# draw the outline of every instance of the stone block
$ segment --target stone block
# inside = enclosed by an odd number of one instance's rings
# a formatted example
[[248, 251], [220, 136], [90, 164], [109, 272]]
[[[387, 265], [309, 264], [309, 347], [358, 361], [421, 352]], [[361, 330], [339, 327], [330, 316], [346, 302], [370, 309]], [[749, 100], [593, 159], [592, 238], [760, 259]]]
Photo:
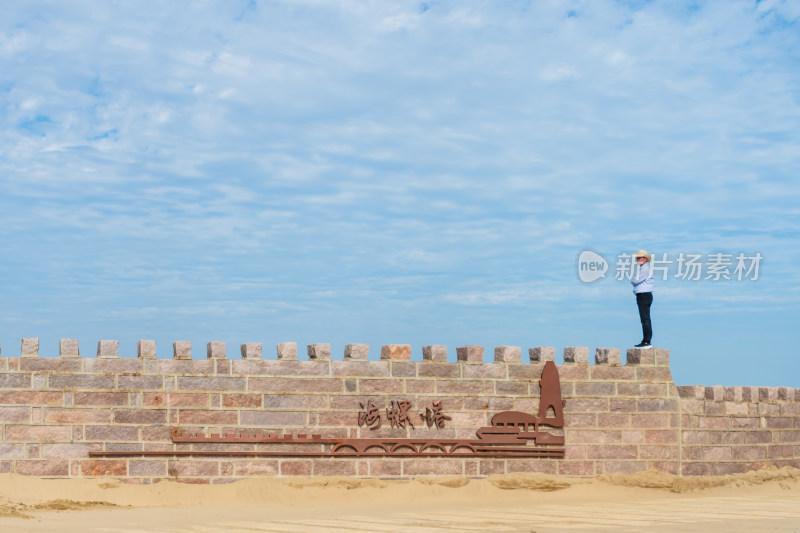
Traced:
[[631, 348], [627, 350], [626, 359], [626, 365], [647, 365], [654, 366], [656, 360], [654, 348]]
[[443, 345], [428, 345], [422, 347], [423, 357], [423, 361], [442, 362], [447, 362], [447, 347]]
[[207, 359], [226, 359], [226, 343], [219, 341], [212, 341], [207, 343]]
[[173, 344], [173, 359], [191, 359], [191, 341], [174, 341]]
[[59, 357], [79, 357], [79, 343], [78, 339], [60, 339], [59, 344]]
[[277, 355], [278, 359], [285, 360], [297, 360], [297, 342], [284, 342], [277, 345]]
[[621, 366], [621, 352], [619, 348], [596, 348], [595, 361], [596, 364], [606, 364], [612, 366]]
[[529, 350], [530, 363], [543, 363], [547, 361], [555, 361], [555, 347], [532, 347]]
[[241, 355], [243, 359], [262, 359], [262, 343], [245, 343], [240, 345]]
[[579, 347], [571, 346], [569, 347], [565, 347], [563, 352], [565, 364], [588, 364], [589, 360], [589, 347]]
[[494, 363], [521, 363], [521, 347], [517, 346], [497, 346], [494, 350]]
[[137, 344], [137, 357], [144, 359], [156, 359], [156, 343], [154, 340], [150, 340], [140, 339]]
[[310, 360], [330, 360], [331, 356], [331, 345], [328, 343], [317, 343], [307, 345], [307, 352]]
[[118, 340], [99, 340], [97, 348], [97, 358], [118, 358], [119, 356], [118, 352], [119, 342]]
[[369, 348], [369, 344], [346, 344], [344, 351], [344, 360], [366, 360], [368, 357]]
[[457, 359], [459, 362], [478, 363], [483, 363], [484, 347], [479, 345], [467, 345], [465, 346], [457, 347], [456, 351], [457, 355]]
[[381, 360], [393, 360], [397, 359], [402, 360], [409, 360], [411, 353], [411, 346], [407, 344], [390, 344], [382, 346], [380, 356]]
[[21, 357], [39, 357], [39, 338], [21, 338]]

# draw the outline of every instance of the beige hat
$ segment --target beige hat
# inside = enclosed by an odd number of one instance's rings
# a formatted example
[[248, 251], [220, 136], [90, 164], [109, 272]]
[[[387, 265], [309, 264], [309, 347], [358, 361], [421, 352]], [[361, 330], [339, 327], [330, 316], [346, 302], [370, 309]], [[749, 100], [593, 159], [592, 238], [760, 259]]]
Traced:
[[641, 257], [645, 258], [649, 263], [651, 260], [651, 255], [647, 252], [644, 250], [640, 250], [636, 253], [632, 255], [634, 259]]

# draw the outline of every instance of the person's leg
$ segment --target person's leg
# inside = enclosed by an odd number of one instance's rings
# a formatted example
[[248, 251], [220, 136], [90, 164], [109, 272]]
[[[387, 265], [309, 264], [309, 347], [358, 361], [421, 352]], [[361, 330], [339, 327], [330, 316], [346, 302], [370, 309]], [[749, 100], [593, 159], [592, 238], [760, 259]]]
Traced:
[[653, 299], [652, 293], [640, 293], [636, 295], [641, 324], [642, 324], [643, 338], [643, 342], [649, 344], [652, 338], [652, 328], [650, 316], [650, 309]]

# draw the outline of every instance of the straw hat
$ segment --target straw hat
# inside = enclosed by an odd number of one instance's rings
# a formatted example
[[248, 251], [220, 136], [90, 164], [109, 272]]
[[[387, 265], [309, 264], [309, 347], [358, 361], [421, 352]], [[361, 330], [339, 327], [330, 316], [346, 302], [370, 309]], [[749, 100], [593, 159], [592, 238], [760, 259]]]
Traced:
[[640, 250], [636, 253], [632, 255], [634, 259], [641, 257], [645, 258], [647, 260], [646, 261], [650, 262], [651, 260], [651, 255], [647, 252], [644, 250]]

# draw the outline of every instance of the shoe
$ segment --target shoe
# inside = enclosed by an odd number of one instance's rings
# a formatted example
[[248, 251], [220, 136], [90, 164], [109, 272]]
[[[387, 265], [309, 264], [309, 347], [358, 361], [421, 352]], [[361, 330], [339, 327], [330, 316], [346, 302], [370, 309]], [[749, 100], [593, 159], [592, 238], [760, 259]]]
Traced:
[[633, 347], [637, 348], [641, 348], [645, 349], [648, 348], [652, 348], [652, 345], [649, 343], [643, 341]]

